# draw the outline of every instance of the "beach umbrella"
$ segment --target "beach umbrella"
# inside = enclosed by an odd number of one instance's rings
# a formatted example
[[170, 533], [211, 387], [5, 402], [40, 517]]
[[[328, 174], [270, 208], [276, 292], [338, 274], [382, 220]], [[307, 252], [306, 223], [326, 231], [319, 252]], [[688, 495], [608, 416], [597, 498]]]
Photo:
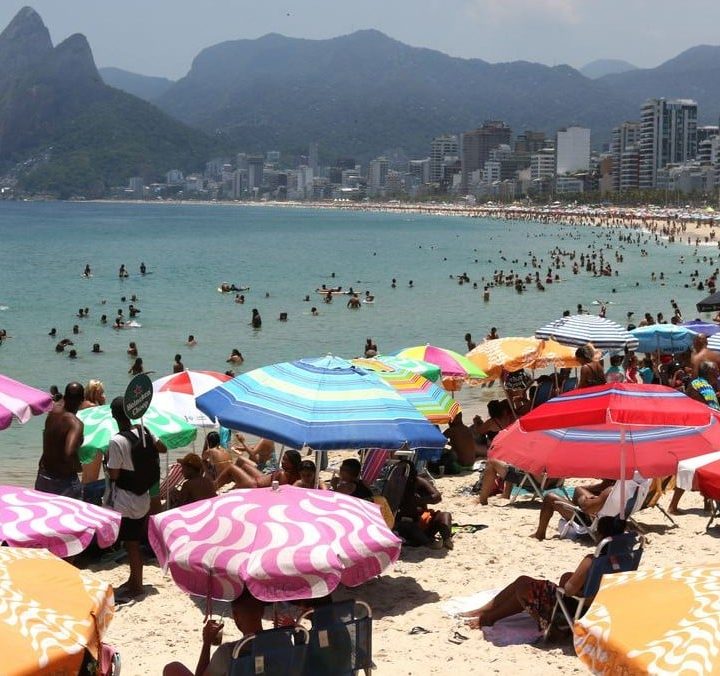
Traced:
[[496, 436], [488, 455], [530, 473], [558, 478], [575, 477], [621, 479], [621, 443], [625, 454], [625, 479], [631, 479], [636, 469], [643, 477], [650, 478], [672, 475], [678, 470], [678, 461], [703, 455], [720, 448], [720, 419], [713, 416], [707, 424], [699, 426], [654, 426], [629, 428], [624, 430], [621, 424], [610, 422], [594, 425], [526, 431], [522, 430], [522, 421], [517, 421]]
[[698, 312], [715, 312], [720, 310], [720, 292], [715, 292], [697, 303], [696, 308]]
[[223, 426], [264, 437], [293, 448], [309, 447], [317, 451], [357, 448], [442, 448], [447, 440], [417, 409], [375, 374], [355, 366], [346, 360], [329, 356], [270, 365], [247, 372], [209, 391], [197, 399], [197, 407], [209, 417], [216, 417]]
[[216, 423], [198, 410], [194, 399], [220, 384], [231, 379], [231, 376], [222, 373], [210, 371], [197, 371], [187, 370], [163, 377], [153, 381], [153, 404], [163, 410], [170, 411], [182, 417], [191, 424], [200, 427], [215, 427]]
[[389, 385], [407, 400], [426, 418], [434, 424], [448, 424], [461, 410], [460, 405], [443, 389], [422, 376], [408, 371], [395, 370], [390, 372], [378, 372], [378, 377]]
[[218, 497], [200, 501], [150, 517], [149, 540], [161, 566], [168, 570], [179, 587], [189, 593], [220, 600], [233, 600], [246, 588], [254, 596], [264, 601], [277, 601], [316, 598], [330, 594], [340, 583], [353, 588], [380, 574], [399, 557], [401, 542], [388, 528], [377, 504], [336, 492], [283, 485], [276, 489], [249, 489], [233, 490]]
[[52, 397], [47, 393], [0, 374], [0, 430], [8, 428], [14, 419], [24, 424], [34, 415], [38, 415], [49, 412], [53, 405]]
[[707, 336], [711, 336], [719, 332], [720, 332], [720, 325], [712, 322], [705, 322], [699, 319], [697, 319], [687, 322], [686, 322], [681, 325], [693, 331], [698, 334], [702, 334]]
[[16, 486], [0, 485], [0, 542], [15, 547], [43, 548], [62, 558], [73, 556], [86, 549], [95, 536], [100, 548], [108, 548], [118, 539], [121, 515], [117, 512], [74, 499]]
[[559, 368], [571, 368], [580, 364], [575, 356], [575, 350], [552, 340], [542, 340], [530, 337], [508, 337], [492, 340], [488, 340], [467, 353], [466, 357], [488, 374], [488, 378], [499, 379], [503, 372], [512, 372], [527, 368], [533, 369], [553, 366]]
[[[117, 424], [112, 416], [109, 405], [103, 405], [80, 410], [77, 415], [84, 424], [84, 441], [78, 452], [82, 465], [91, 462], [97, 453], [108, 448], [111, 438], [118, 433]], [[143, 417], [143, 425], [169, 449], [181, 448], [190, 444], [194, 441], [197, 435], [197, 428], [179, 416], [151, 405]]]
[[442, 376], [467, 380], [479, 380], [487, 378], [487, 374], [475, 364], [462, 355], [454, 351], [426, 344], [428, 345], [408, 347], [395, 353], [395, 357], [413, 359], [428, 362], [439, 367]]
[[707, 345], [708, 348], [714, 351], [720, 351], [720, 334], [716, 334], [708, 338]]
[[618, 351], [626, 349], [636, 350], [638, 345], [637, 339], [621, 326], [611, 320], [594, 315], [583, 314], [564, 317], [542, 327], [535, 332], [535, 337], [541, 339], [552, 339], [564, 345], [579, 346], [591, 343], [599, 350], [611, 350]]
[[84, 650], [88, 650], [95, 659], [99, 659], [99, 643], [103, 638], [113, 616], [114, 604], [112, 587], [98, 576], [78, 569], [43, 549], [28, 549], [0, 547], [0, 651], [2, 655], [2, 674], [78, 674], [84, 657]]
[[352, 359], [353, 363], [371, 371], [403, 370], [418, 374], [433, 382], [439, 381], [441, 377], [441, 370], [439, 366], [425, 361], [386, 355], [382, 355], [372, 358]]
[[603, 576], [599, 591], [585, 615], [574, 624], [574, 647], [579, 658], [593, 674], [611, 675], [622, 674], [717, 674], [720, 668], [720, 564], [672, 566], [618, 573]]
[[[618, 434], [615, 458], [617, 473], [609, 474], [597, 473], [583, 476], [632, 478], [634, 471], [657, 471], [642, 464], [637, 456], [631, 455], [627, 442], [628, 432], [646, 431], [650, 428], [674, 427], [679, 434], [692, 432], [694, 428], [716, 425], [720, 418], [714, 411], [705, 405], [671, 388], [659, 385], [641, 385], [626, 383], [612, 383], [569, 392], [549, 400], [526, 414], [517, 422], [518, 428], [524, 432], [555, 430], [573, 427], [589, 427], [609, 424], [617, 427]], [[692, 445], [683, 445], [683, 449], [678, 449], [673, 454], [675, 461], [707, 452], [694, 449]], [[551, 469], [562, 472], [559, 476], [571, 476], [561, 464]], [[624, 482], [621, 486], [621, 504], [625, 505]], [[577, 471], [573, 465], [567, 471]]]
[[638, 341], [637, 351], [648, 353], [652, 352], [675, 353], [689, 350], [698, 333], [685, 327], [669, 324], [655, 324], [636, 328], [630, 332]]

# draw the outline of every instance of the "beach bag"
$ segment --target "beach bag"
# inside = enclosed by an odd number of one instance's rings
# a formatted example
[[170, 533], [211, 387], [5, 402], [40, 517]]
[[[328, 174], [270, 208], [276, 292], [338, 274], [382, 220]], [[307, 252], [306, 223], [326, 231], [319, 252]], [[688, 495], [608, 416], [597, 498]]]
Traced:
[[152, 437], [147, 431], [143, 436], [139, 430], [119, 433], [131, 443], [131, 453], [134, 471], [121, 469], [115, 486], [138, 495], [143, 495], [154, 485], [160, 481], [160, 463], [159, 454]]

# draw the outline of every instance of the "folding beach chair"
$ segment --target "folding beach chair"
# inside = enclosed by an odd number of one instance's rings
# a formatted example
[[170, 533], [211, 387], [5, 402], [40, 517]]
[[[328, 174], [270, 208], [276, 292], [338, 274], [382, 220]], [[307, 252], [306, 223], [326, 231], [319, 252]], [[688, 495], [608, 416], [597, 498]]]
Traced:
[[555, 384], [551, 379], [539, 381], [535, 388], [531, 403], [531, 410], [546, 402], [553, 397]]
[[390, 455], [391, 451], [383, 449], [369, 449], [366, 453], [361, 469], [361, 478], [367, 486], [372, 486], [379, 477], [386, 462]]
[[[584, 612], [597, 593], [604, 575], [637, 570], [642, 556], [644, 541], [643, 536], [632, 533], [626, 533], [606, 538], [598, 543], [594, 553], [594, 557], [581, 594], [577, 596], [568, 596], [560, 586], [556, 591], [556, 602], [547, 628], [543, 637], [547, 640], [553, 627], [559, 608], [569, 628], [573, 627], [575, 621], [581, 618]], [[577, 603], [573, 613], [567, 602], [570, 598]]]
[[[647, 509], [656, 508], [662, 513], [665, 518], [669, 520], [674, 527], [678, 527], [678, 525], [667, 512], [658, 502], [666, 492], [671, 491], [675, 488], [675, 475], [671, 475], [664, 477], [656, 478], [651, 481], [648, 492], [643, 502], [634, 512], [635, 514]], [[644, 530], [631, 514], [627, 519], [637, 531], [645, 534]]]
[[[565, 488], [563, 479], [555, 480], [543, 474], [541, 482], [539, 484], [532, 474], [510, 466], [503, 481], [514, 484], [510, 494], [510, 504], [514, 503], [519, 496], [528, 494], [533, 502], [536, 498], [541, 500], [548, 492], [560, 493], [570, 502], [571, 496]], [[554, 482], [554, 485], [548, 487], [548, 482]]]
[[298, 624], [304, 628], [303, 623], [310, 623], [309, 639], [304, 672], [308, 676], [349, 676], [363, 670], [367, 676], [374, 667], [372, 660], [372, 612], [369, 605], [360, 601], [348, 600], [317, 607], [308, 611], [299, 618]]
[[619, 516], [622, 510], [628, 521], [644, 502], [652, 480], [643, 480], [639, 482], [632, 479], [625, 481], [625, 507], [623, 511], [621, 503], [621, 481], [616, 481], [603, 507], [592, 517], [588, 516], [575, 504], [568, 502], [563, 504], [573, 512], [572, 516], [560, 530], [560, 538], [565, 537], [570, 529], [574, 528], [578, 534], [588, 534], [596, 543], [598, 539], [596, 531], [599, 519], [605, 516]]
[[185, 479], [182, 472], [182, 468], [179, 462], [175, 462], [169, 466], [167, 475], [160, 485], [160, 499], [167, 500], [170, 492]]
[[306, 674], [305, 665], [309, 636], [306, 629], [296, 626], [265, 630], [240, 640], [233, 650], [228, 676], [302, 676]]
[[562, 394], [576, 389], [578, 382], [578, 378], [572, 377], [564, 380], [562, 387]]

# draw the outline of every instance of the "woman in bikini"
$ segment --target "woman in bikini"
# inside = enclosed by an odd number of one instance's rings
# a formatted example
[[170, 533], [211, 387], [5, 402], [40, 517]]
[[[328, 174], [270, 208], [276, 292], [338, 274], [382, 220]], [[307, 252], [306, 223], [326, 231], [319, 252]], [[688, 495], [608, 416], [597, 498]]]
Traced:
[[581, 365], [579, 381], [576, 389], [580, 389], [590, 387], [606, 384], [606, 378], [600, 358], [600, 352], [594, 348], [593, 344], [589, 343], [577, 349], [575, 355]]

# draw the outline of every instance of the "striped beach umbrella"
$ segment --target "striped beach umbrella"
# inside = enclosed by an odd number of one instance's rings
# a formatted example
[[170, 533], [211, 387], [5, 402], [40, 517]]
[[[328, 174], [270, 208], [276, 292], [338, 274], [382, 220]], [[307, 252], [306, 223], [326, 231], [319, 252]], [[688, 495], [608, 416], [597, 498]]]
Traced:
[[720, 351], [720, 334], [716, 334], [709, 337], [707, 343], [708, 348], [714, 351]]
[[161, 566], [169, 570], [176, 584], [187, 593], [219, 600], [233, 600], [247, 588], [254, 597], [269, 602], [323, 597], [334, 591], [339, 584], [355, 587], [379, 575], [399, 557], [401, 542], [387, 526], [377, 504], [336, 492], [282, 485], [274, 491], [266, 488], [233, 490], [217, 497], [200, 501], [152, 516], [149, 525], [149, 540]]
[[580, 314], [561, 318], [542, 327], [535, 332], [535, 337], [544, 340], [552, 339], [564, 345], [581, 346], [591, 342], [597, 349], [619, 351], [624, 349], [637, 350], [638, 346], [638, 340], [620, 325], [608, 319], [594, 315]]
[[0, 430], [8, 428], [14, 419], [24, 424], [34, 415], [38, 415], [49, 412], [53, 405], [52, 396], [42, 391], [0, 374]]
[[305, 359], [262, 367], [240, 375], [197, 398], [197, 408], [210, 417], [216, 417], [223, 426], [268, 438], [292, 448], [309, 447], [316, 450], [363, 448], [442, 448], [446, 438], [411, 404], [375, 374], [355, 366], [348, 361], [330, 356], [322, 358]]
[[720, 332], [720, 325], [713, 322], [706, 322], [700, 319], [696, 319], [688, 322], [685, 322], [681, 325], [699, 334], [710, 336], [714, 335]]
[[456, 378], [467, 380], [480, 380], [486, 378], [487, 374], [475, 364], [462, 355], [454, 351], [427, 344], [429, 345], [408, 347], [396, 353], [395, 357], [413, 359], [428, 362], [439, 367], [443, 377]]
[[656, 324], [637, 328], [629, 332], [638, 340], [638, 352], [651, 352], [676, 353], [689, 350], [697, 333], [685, 327], [668, 324]]
[[[84, 424], [84, 441], [79, 450], [80, 462], [84, 464], [92, 461], [98, 451], [103, 451], [108, 448], [111, 439], [118, 431], [117, 424], [112, 416], [109, 405], [103, 405], [80, 410], [77, 415]], [[151, 405], [143, 418], [143, 423], [152, 434], [161, 441], [170, 449], [180, 448], [191, 444], [197, 436], [197, 428], [178, 415], [158, 408]]]
[[358, 365], [367, 370], [384, 372], [396, 370], [403, 370], [418, 374], [433, 382], [439, 381], [441, 377], [441, 370], [439, 366], [425, 361], [395, 356], [382, 355], [372, 358], [365, 358], [352, 360], [354, 364]]
[[398, 370], [389, 372], [380, 372], [376, 374], [406, 399], [425, 417], [434, 424], [448, 424], [461, 410], [460, 405], [443, 389], [422, 376], [408, 371]]

